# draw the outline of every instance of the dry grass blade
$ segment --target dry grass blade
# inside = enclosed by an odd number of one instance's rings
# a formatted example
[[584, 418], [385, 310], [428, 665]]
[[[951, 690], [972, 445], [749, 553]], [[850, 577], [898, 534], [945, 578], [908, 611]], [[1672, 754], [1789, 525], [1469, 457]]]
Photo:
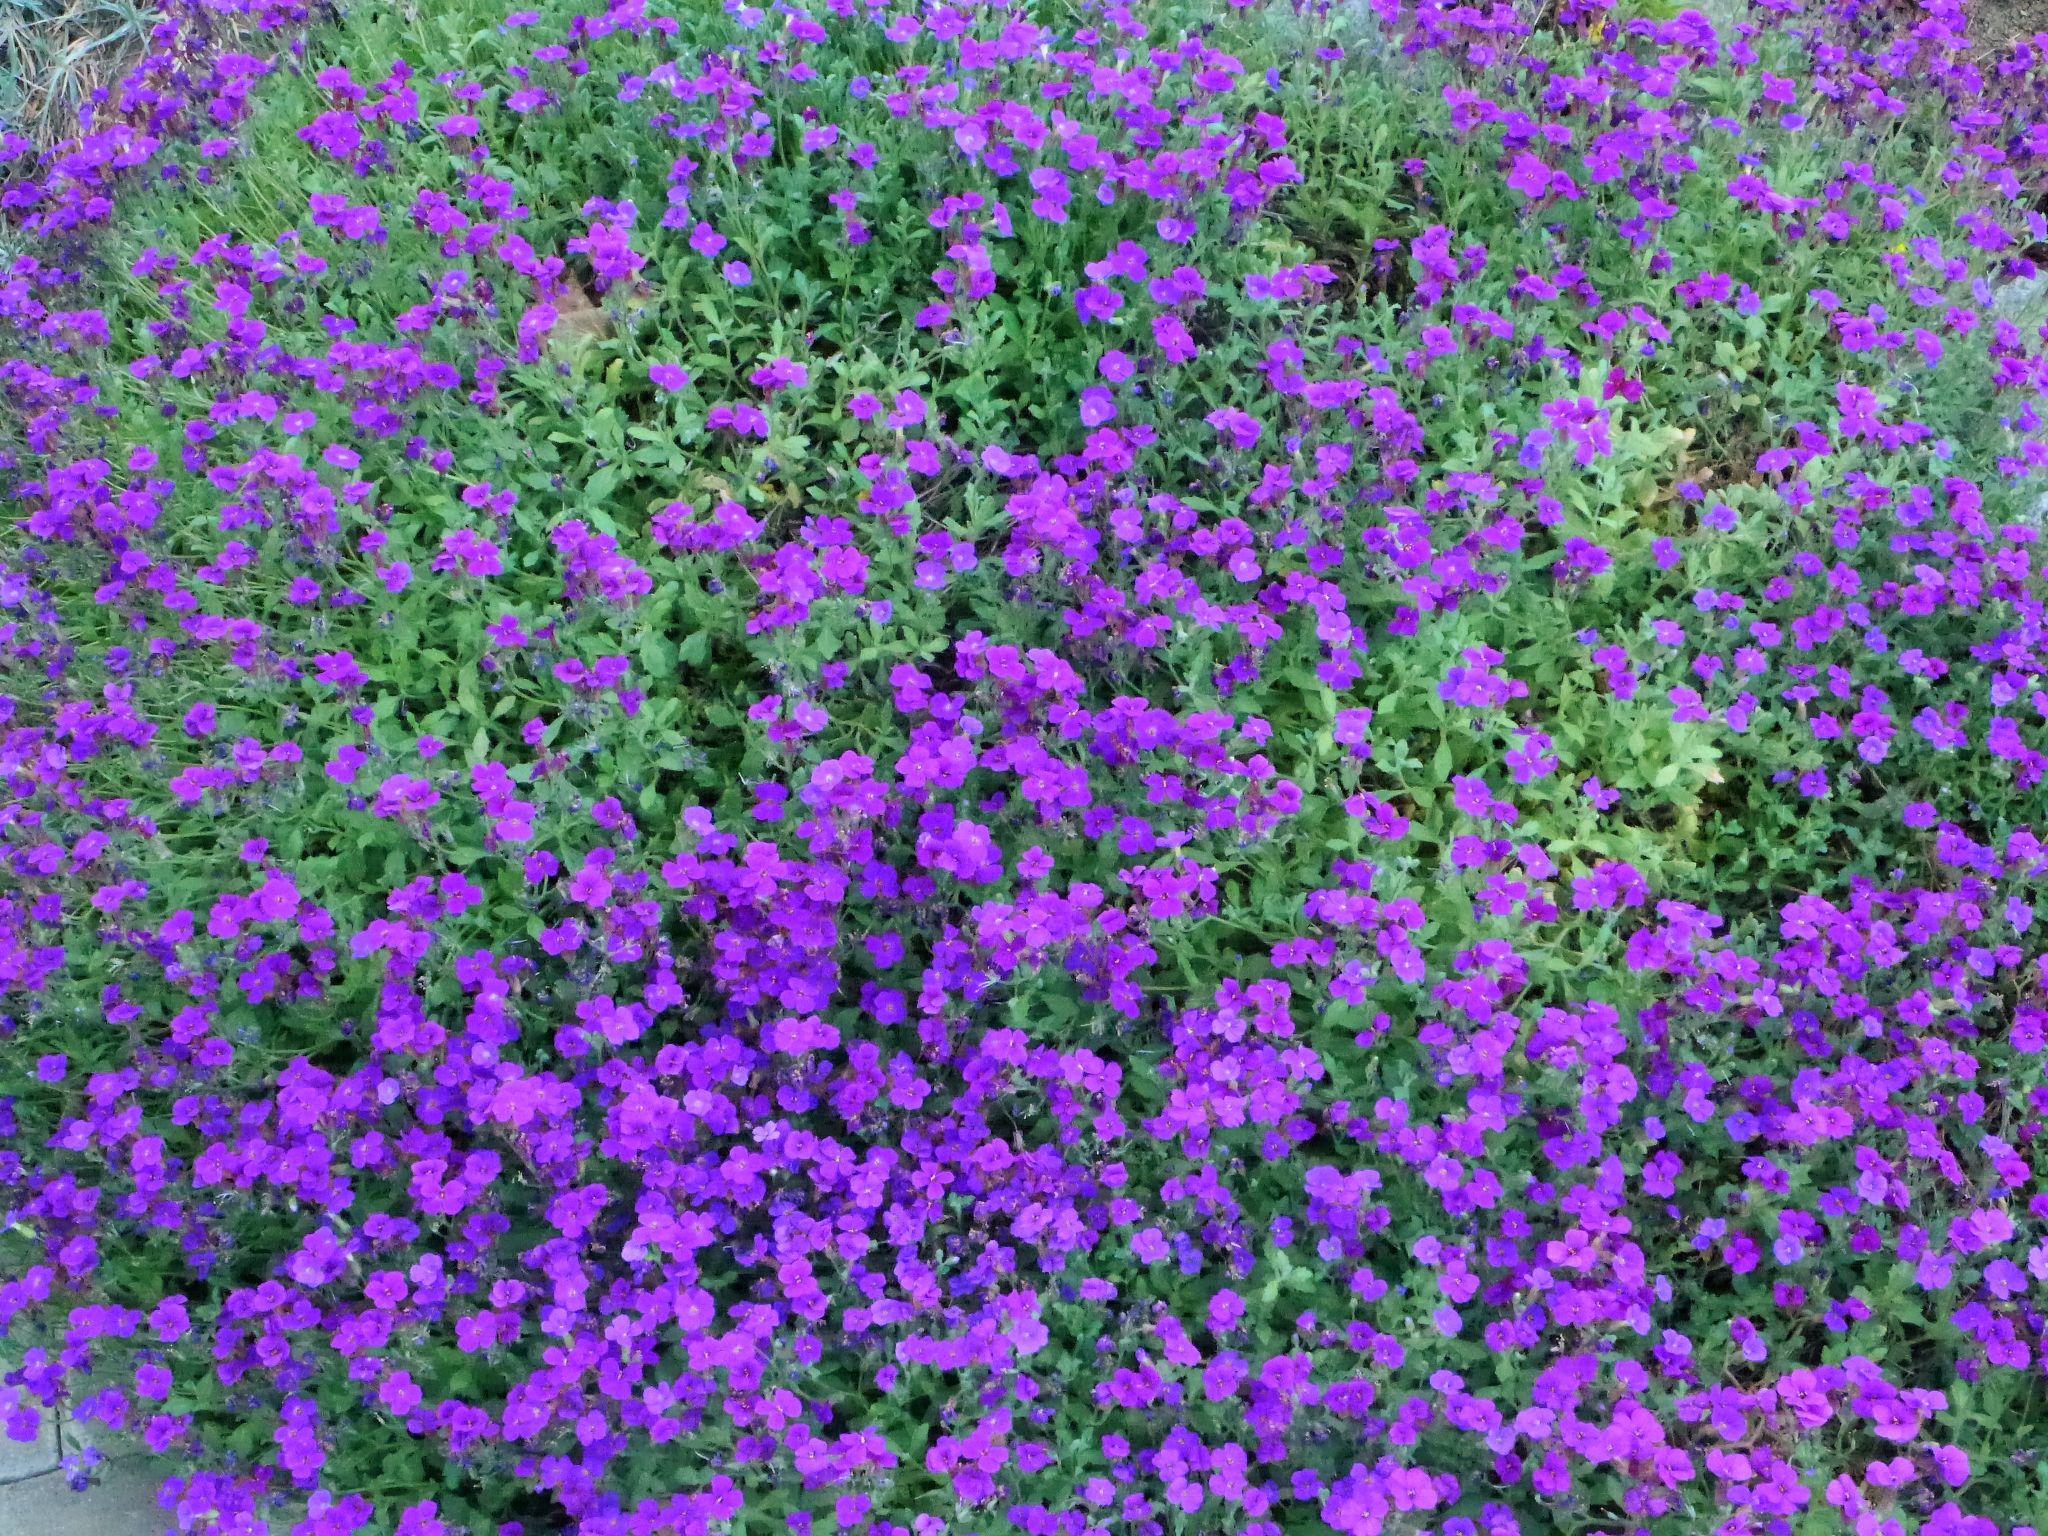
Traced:
[[161, 12], [148, 0], [5, 0], [0, 5], [0, 125], [46, 148], [78, 132], [80, 108], [99, 90], [113, 85], [144, 53]]

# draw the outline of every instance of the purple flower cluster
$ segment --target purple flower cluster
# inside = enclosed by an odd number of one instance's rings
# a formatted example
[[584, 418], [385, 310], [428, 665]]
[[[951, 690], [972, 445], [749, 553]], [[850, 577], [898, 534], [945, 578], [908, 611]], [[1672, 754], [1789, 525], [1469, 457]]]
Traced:
[[1100, 4], [1063, 14], [968, 2], [524, 10], [444, 34], [452, 56], [364, 65], [377, 25], [276, 0], [191, 0], [67, 145], [0, 144], [0, 210], [25, 244], [0, 281], [0, 468], [12, 507], [0, 552], [0, 1411], [20, 1438], [53, 1406], [169, 1457], [166, 1528], [247, 1536], [289, 1505], [294, 1536], [1241, 1533], [2030, 1536], [2048, 1521], [2048, 1195], [2031, 1160], [2048, 1116], [2048, 968], [2035, 917], [2048, 865], [2048, 593], [2025, 481], [2047, 461], [2048, 332], [1996, 298], [2048, 248], [2048, 37], [1986, 62], [1947, 0], [1619, 21], [1601, 7]]

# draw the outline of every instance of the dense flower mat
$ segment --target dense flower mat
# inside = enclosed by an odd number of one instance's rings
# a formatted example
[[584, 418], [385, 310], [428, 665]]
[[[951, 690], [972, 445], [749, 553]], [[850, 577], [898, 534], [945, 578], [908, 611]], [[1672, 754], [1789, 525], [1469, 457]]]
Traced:
[[2042, 1184], [2048, 671], [2038, 487], [2048, 346], [2025, 280], [2048, 251], [2048, 46], [1983, 56], [1946, 5], [1758, 5], [1747, 18], [1218, 0], [544, 4], [210, 1], [170, 13], [151, 59], [56, 152], [4, 141], [0, 778], [0, 1411], [18, 1436], [59, 1403], [88, 1438], [133, 1433], [166, 1458], [165, 1525], [188, 1532], [983, 1535], [2012, 1532], [2048, 1524], [2048, 1191]]

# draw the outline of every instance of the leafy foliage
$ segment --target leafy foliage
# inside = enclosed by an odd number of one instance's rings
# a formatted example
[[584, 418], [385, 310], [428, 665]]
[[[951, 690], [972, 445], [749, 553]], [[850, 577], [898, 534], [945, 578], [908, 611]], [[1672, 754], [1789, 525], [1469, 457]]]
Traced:
[[2048, 1016], [2036, 915], [2048, 684], [2036, 492], [2048, 334], [2026, 296], [2048, 234], [2048, 64], [2031, 48], [1983, 65], [1950, 6], [1757, 6], [1744, 21], [1578, 5], [964, 4], [402, 6], [209, 0], [173, 11], [79, 136], [45, 153], [8, 139], [4, 464], [15, 513], [1, 542], [0, 1295], [16, 1434], [54, 1403], [169, 1457], [176, 1528], [211, 1531], [984, 1533], [2022, 1533], [2042, 1517], [2048, 1196], [2035, 1187]]

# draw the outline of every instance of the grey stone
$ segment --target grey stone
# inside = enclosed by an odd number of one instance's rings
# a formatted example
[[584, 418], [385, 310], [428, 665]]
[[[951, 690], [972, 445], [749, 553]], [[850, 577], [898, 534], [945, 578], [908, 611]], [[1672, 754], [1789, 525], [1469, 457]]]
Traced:
[[0, 1488], [0, 1536], [165, 1536], [174, 1523], [156, 1502], [165, 1467], [147, 1458], [120, 1458], [96, 1468], [96, 1480], [80, 1493], [72, 1489], [62, 1472], [52, 1472]]
[[44, 1410], [39, 1433], [35, 1440], [28, 1442], [15, 1441], [0, 1434], [0, 1486], [56, 1469], [60, 1458], [57, 1417], [53, 1410]]
[[1724, 39], [1732, 39], [1735, 35], [1735, 29], [1746, 18], [1748, 10], [1747, 0], [1694, 0], [1693, 8], [1699, 10], [1714, 25], [1717, 34]]
[[1993, 293], [1992, 311], [2000, 317], [2018, 322], [2037, 320], [2048, 314], [2048, 276], [2038, 276], [2031, 279], [2017, 280], [2000, 285]]

